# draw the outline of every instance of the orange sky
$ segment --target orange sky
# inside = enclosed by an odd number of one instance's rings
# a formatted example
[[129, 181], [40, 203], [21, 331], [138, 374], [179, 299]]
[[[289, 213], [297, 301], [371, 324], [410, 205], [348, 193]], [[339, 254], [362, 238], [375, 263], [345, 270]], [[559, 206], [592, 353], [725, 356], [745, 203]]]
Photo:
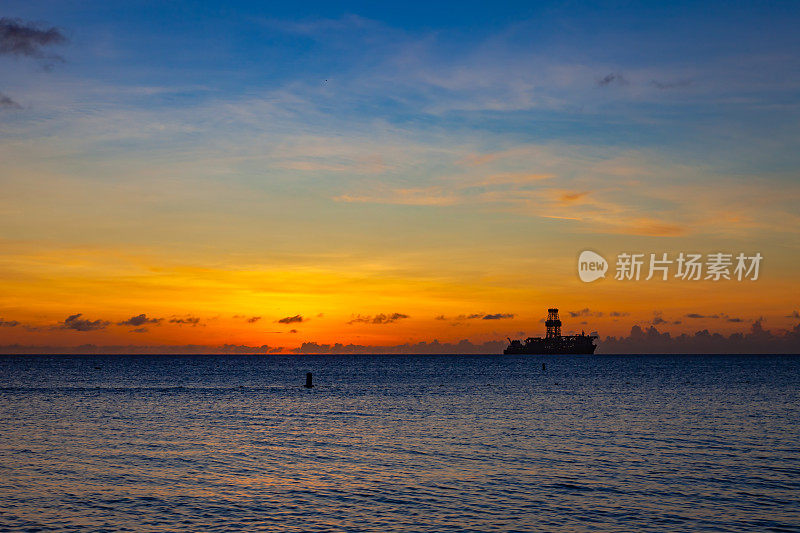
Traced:
[[[306, 342], [385, 346], [432, 341], [481, 343], [544, 333], [541, 321], [549, 307], [561, 308], [565, 331], [597, 331], [601, 337], [627, 335], [634, 324], [676, 334], [708, 330], [727, 334], [748, 331], [755, 322], [779, 334], [799, 322], [800, 198], [797, 98], [800, 78], [781, 58], [797, 34], [793, 25], [760, 10], [744, 25], [721, 17], [712, 36], [707, 22], [687, 16], [683, 42], [673, 47], [672, 26], [648, 15], [638, 20], [646, 39], [626, 25], [595, 42], [595, 28], [615, 25], [601, 14], [569, 15], [576, 26], [543, 33], [547, 25], [509, 15], [508, 25], [453, 25], [445, 33], [420, 22], [347, 17], [303, 22], [275, 19], [267, 39], [261, 26], [250, 28], [258, 38], [240, 40], [251, 21], [212, 21], [224, 39], [194, 32], [203, 25], [176, 26], [169, 16], [152, 25], [159, 12], [111, 18], [63, 8], [40, 13], [31, 5], [27, 24], [29, 37], [52, 23], [51, 37], [0, 51], [0, 345], [263, 345], [291, 351]], [[614, 262], [620, 252], [762, 254], [761, 274], [757, 281], [614, 281]], [[583, 249], [601, 253], [612, 265], [606, 279], [587, 284], [577, 278], [577, 257]], [[776, 40], [752, 39], [761, 23]], [[176, 48], [149, 47], [164, 38]], [[196, 42], [217, 46], [208, 54]]]

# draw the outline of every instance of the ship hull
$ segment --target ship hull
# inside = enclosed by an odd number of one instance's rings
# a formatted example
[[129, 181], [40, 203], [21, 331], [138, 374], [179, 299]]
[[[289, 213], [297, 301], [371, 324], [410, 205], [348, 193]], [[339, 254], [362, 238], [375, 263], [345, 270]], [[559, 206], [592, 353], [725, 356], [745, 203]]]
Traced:
[[503, 353], [508, 355], [511, 354], [538, 355], [567, 355], [590, 354], [594, 354], [597, 346], [593, 345], [582, 347], [570, 347], [572, 348], [558, 347], [536, 348], [523, 346], [518, 348], [510, 346], [505, 349]]
[[546, 338], [537, 337], [535, 338], [529, 338], [524, 341], [512, 341], [504, 351], [505, 354], [558, 355], [581, 354], [593, 354], [596, 348], [593, 341], [598, 337], [591, 335], [574, 335], [572, 336], [558, 336]]

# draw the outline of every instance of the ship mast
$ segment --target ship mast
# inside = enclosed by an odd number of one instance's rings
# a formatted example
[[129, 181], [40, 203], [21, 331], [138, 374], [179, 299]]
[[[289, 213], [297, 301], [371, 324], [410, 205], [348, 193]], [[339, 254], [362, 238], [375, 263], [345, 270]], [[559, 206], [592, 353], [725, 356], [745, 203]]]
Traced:
[[558, 312], [558, 308], [549, 308], [548, 311], [548, 318], [545, 323], [546, 327], [546, 338], [553, 338], [561, 336], [561, 326], [562, 324], [559, 318]]

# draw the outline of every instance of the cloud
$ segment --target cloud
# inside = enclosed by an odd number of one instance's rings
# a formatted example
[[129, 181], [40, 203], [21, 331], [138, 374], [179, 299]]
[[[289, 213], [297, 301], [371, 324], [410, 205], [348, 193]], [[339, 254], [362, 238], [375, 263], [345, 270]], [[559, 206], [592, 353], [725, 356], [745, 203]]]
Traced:
[[[595, 317], [604, 317], [604, 312], [598, 311], [591, 311], [588, 307], [577, 311], [567, 311], [567, 312], [571, 318], [584, 317], [594, 316]], [[616, 315], [612, 312], [609, 316], [624, 316], [621, 314], [616, 314]]]
[[83, 314], [79, 313], [68, 317], [58, 326], [62, 329], [70, 329], [78, 331], [89, 331], [103, 329], [112, 324], [108, 321], [98, 319], [94, 321], [80, 318]]
[[0, 318], [0, 327], [15, 327], [21, 324], [17, 321], [5, 321], [4, 319]]
[[678, 88], [687, 87], [692, 85], [693, 81], [689, 79], [684, 80], [680, 80], [664, 82], [655, 80], [651, 80], [650, 84], [654, 87], [662, 90]]
[[411, 318], [408, 315], [394, 312], [390, 314], [378, 314], [374, 316], [368, 316], [357, 315], [346, 324], [360, 323], [381, 324], [393, 323], [401, 319]]
[[285, 317], [278, 320], [277, 322], [283, 324], [300, 323], [304, 321], [305, 319], [300, 315], [294, 315], [296, 316]]
[[513, 314], [508, 313], [504, 314], [502, 313], [499, 313], [495, 314], [488, 314], [482, 317], [482, 320], [490, 320], [509, 319], [513, 319], [515, 315]]
[[23, 107], [8, 96], [0, 92], [0, 109], [20, 109]]
[[63, 354], [67, 353], [76, 354], [221, 354], [258, 354], [278, 353], [283, 350], [278, 347], [272, 347], [267, 345], [255, 346], [227, 344], [217, 345], [104, 345], [87, 344], [76, 346], [27, 345], [14, 344], [0, 346], [0, 353], [9, 354]]
[[705, 329], [690, 335], [685, 333], [673, 337], [667, 332], [661, 333], [653, 326], [645, 330], [637, 325], [632, 327], [629, 337], [608, 337], [598, 344], [598, 353], [693, 353], [697, 354], [776, 353], [800, 353], [800, 322], [791, 330], [776, 333], [763, 329], [761, 320], [752, 323], [749, 333], [734, 333], [727, 336], [719, 333], [712, 333]]
[[685, 315], [687, 318], [698, 319], [705, 319], [703, 318], [712, 319], [725, 319], [731, 322], [741, 322], [742, 320], [737, 318], [733, 318], [724, 313], [715, 314], [711, 315], [705, 315], [697, 313], [690, 313]]
[[[434, 208], [446, 208], [450, 206], [471, 206], [483, 212], [500, 212], [565, 221], [596, 232], [647, 235], [674, 236], [709, 226], [705, 224], [706, 212], [699, 209], [693, 210], [673, 204], [665, 211], [642, 210], [641, 198], [629, 191], [620, 195], [620, 187], [632, 179], [650, 181], [664, 173], [669, 166], [657, 157], [618, 150], [599, 156], [582, 147], [568, 146], [545, 146], [529, 144], [489, 153], [467, 154], [456, 152], [439, 164], [453, 167], [452, 173], [415, 186], [410, 183], [400, 188], [387, 181], [380, 181], [330, 195], [335, 201], [348, 202], [423, 206]], [[652, 199], [663, 204], [683, 187], [676, 187]], [[518, 179], [487, 180], [486, 175], [519, 175]], [[559, 178], [558, 187], [554, 187], [555, 183], [541, 178], [545, 176]], [[481, 162], [478, 170], [471, 164], [471, 158]], [[418, 150], [421, 160], [430, 157], [424, 151]], [[525, 167], [529, 169], [523, 173], [509, 171]], [[674, 171], [693, 172], [685, 166]], [[536, 161], [536, 167], [530, 168], [531, 160]]]
[[622, 74], [618, 73], [610, 73], [605, 76], [597, 80], [597, 85], [603, 87], [608, 86], [614, 83], [618, 85], [627, 85], [628, 81], [624, 78]]
[[193, 326], [201, 325], [200, 322], [200, 318], [191, 316], [183, 318], [171, 318], [168, 322], [181, 325], [185, 324]]
[[150, 330], [146, 327], [140, 327], [142, 328], [138, 328], [131, 330], [131, 332], [136, 333], [144, 333]]
[[332, 344], [319, 344], [315, 342], [305, 342], [299, 347], [289, 351], [298, 354], [495, 354], [500, 353], [507, 343], [506, 341], [490, 341], [480, 344], [476, 344], [464, 339], [456, 343], [440, 343], [437, 339], [430, 342], [422, 342], [388, 346], [375, 346], [350, 344], [346, 345], [340, 343]]
[[258, 321], [263, 317], [259, 316], [252, 316], [254, 317], [247, 318], [246, 322], [247, 321], [249, 323], [254, 323]]
[[[478, 319], [485, 320], [513, 319], [516, 315], [512, 313], [496, 313], [492, 314], [478, 313], [474, 313], [470, 314], [461, 314], [452, 319], [456, 321], [471, 320], [476, 320]], [[440, 315], [434, 318], [437, 320], [451, 320], [443, 315]]]
[[623, 317], [628, 316], [631, 314], [627, 312], [613, 311], [611, 311], [609, 314], [610, 317]]
[[586, 191], [584, 192], [565, 192], [560, 195], [560, 204], [569, 204], [574, 203], [578, 201], [590, 193]]
[[160, 318], [148, 318], [145, 313], [138, 315], [134, 316], [124, 321], [118, 322], [117, 325], [133, 326], [137, 327], [142, 326], [148, 324], [158, 324], [164, 319]]
[[7, 55], [24, 56], [38, 58], [56, 59], [61, 60], [60, 56], [44, 54], [43, 47], [66, 43], [67, 39], [59, 28], [51, 27], [46, 29], [38, 27], [33, 23], [27, 23], [17, 19], [2, 17], [0, 21], [0, 55], [7, 54]]

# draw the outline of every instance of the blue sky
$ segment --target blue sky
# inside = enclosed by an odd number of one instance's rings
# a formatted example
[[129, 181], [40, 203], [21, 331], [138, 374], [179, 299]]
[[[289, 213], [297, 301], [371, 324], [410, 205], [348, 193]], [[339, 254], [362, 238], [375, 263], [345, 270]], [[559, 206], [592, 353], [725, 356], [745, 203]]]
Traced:
[[[184, 107], [221, 99], [234, 99], [281, 90], [309, 99], [328, 117], [357, 122], [383, 120], [398, 128], [442, 128], [456, 132], [479, 132], [526, 140], [557, 140], [643, 146], [664, 143], [689, 151], [698, 137], [723, 149], [740, 140], [788, 133], [796, 118], [798, 67], [797, 7], [791, 3], [634, 3], [539, 2], [532, 6], [464, 3], [398, 6], [376, 3], [272, 4], [233, 2], [222, 5], [203, 2], [127, 2], [122, 6], [101, 2], [6, 2], [5, 14], [61, 27], [72, 42], [58, 51], [67, 61], [53, 66], [57, 79], [96, 83], [95, 105], [111, 104], [150, 109]], [[28, 64], [20, 78], [18, 58], [2, 58], [7, 91], [42, 78], [35, 64]], [[610, 76], [614, 79], [601, 88], [596, 82]], [[777, 164], [787, 157], [776, 148]]]

